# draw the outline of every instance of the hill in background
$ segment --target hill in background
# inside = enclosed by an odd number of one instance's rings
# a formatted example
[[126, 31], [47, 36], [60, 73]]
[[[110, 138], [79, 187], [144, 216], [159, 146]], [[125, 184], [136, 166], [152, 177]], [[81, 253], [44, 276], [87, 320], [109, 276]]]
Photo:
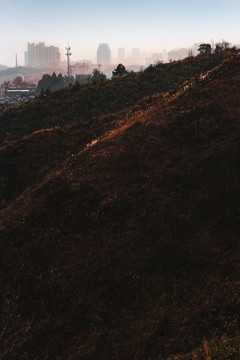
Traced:
[[4, 65], [0, 65], [0, 71], [8, 69], [6, 68], [8, 67]]

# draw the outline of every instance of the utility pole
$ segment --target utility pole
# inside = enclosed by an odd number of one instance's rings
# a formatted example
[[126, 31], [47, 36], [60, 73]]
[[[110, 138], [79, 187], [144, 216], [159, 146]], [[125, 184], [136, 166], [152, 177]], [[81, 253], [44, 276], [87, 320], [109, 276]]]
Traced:
[[72, 55], [70, 51], [71, 49], [69, 46], [69, 44], [67, 48], [66, 46], [65, 48], [67, 51], [66, 55], [67, 57], [67, 75], [69, 78], [72, 74], [71, 67], [70, 56]]
[[17, 54], [16, 55], [16, 69], [18, 67]]

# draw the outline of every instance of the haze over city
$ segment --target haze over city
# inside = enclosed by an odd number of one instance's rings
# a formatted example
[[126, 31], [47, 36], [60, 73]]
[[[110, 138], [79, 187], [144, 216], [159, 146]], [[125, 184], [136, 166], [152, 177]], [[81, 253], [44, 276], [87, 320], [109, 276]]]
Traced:
[[175, 0], [164, 1], [158, 0], [137, 0], [114, 2], [108, 0], [87, 2], [74, 0], [66, 1], [49, 1], [33, 2], [29, 0], [12, 0], [7, 2], [0, 0], [0, 65], [15, 66], [15, 54], [18, 54], [18, 65], [24, 65], [24, 52], [27, 48], [28, 42], [38, 43], [43, 40], [46, 45], [53, 45], [59, 47], [63, 61], [65, 57], [64, 52], [65, 46], [70, 43], [72, 50], [72, 61], [87, 58], [94, 61], [99, 43], [108, 43], [111, 49], [113, 59], [117, 57], [118, 48], [126, 48], [126, 52], [133, 48], [138, 48], [143, 52], [160, 52], [164, 49], [170, 50], [175, 48], [190, 47], [195, 43], [227, 40], [233, 44], [240, 44], [239, 20], [238, 16], [240, 9], [240, 2], [236, 0], [204, 0], [200, 1], [186, 0], [179, 1]]

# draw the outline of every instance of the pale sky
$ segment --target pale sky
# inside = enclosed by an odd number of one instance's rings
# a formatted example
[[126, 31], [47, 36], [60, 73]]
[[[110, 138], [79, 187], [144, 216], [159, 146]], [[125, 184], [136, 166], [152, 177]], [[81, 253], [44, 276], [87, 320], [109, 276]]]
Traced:
[[117, 48], [122, 47], [129, 48], [138, 47], [141, 51], [160, 52], [164, 49], [170, 49], [182, 47], [189, 47], [195, 43], [227, 40], [235, 44], [240, 44], [240, 0], [116, 0], [89, 0], [44, 0], [40, 1], [28, 0], [0, 0], [0, 65], [15, 66], [15, 54], [18, 54], [19, 64], [24, 65], [24, 52], [27, 48], [28, 41], [37, 43], [42, 40], [47, 46], [52, 45], [59, 47], [64, 61], [64, 48], [69, 42], [72, 49], [72, 60], [80, 60], [84, 58], [94, 59], [99, 43], [104, 42], [108, 43], [111, 49], [113, 57], [117, 55]]

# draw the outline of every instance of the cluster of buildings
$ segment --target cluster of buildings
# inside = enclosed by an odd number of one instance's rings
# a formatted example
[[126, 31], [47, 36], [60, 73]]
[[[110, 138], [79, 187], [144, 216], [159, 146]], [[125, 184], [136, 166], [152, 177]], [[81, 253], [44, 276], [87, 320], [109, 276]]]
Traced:
[[117, 64], [122, 63], [123, 65], [128, 67], [128, 70], [139, 70], [139, 68], [141, 61], [141, 57], [140, 50], [137, 48], [132, 48], [131, 50], [131, 54], [127, 53], [125, 48], [119, 48], [118, 51], [118, 58], [113, 59], [111, 53], [111, 51], [108, 43], [100, 43], [97, 50], [97, 58], [96, 56], [97, 67], [100, 72], [104, 72], [109, 78], [109, 76], [111, 77], [112, 72], [117, 65]]
[[94, 64], [90, 61], [88, 60], [84, 60], [81, 62], [75, 62], [71, 64], [71, 70], [72, 76], [81, 75], [87, 75], [91, 74], [96, 66], [97, 65], [92, 65]]
[[[99, 71], [111, 76], [111, 73], [117, 64], [121, 63], [130, 70], [136, 71], [149, 65], [160, 61], [165, 62], [182, 59], [186, 57], [191, 53], [195, 56], [199, 44], [195, 44], [191, 49], [183, 48], [170, 51], [164, 50], [160, 53], [147, 54], [140, 52], [139, 48], [125, 49], [127, 48], [118, 48], [117, 57], [113, 58], [109, 44], [105, 43], [100, 43], [97, 50], [95, 64], [90, 61], [75, 62], [71, 66], [72, 75], [90, 75], [96, 67]], [[46, 46], [44, 42], [34, 43], [28, 42], [27, 49], [24, 54], [25, 56], [25, 67], [29, 69], [39, 69], [39, 72], [44, 69], [50, 71], [57, 71], [62, 72], [61, 68], [64, 64], [61, 59], [60, 49], [54, 45]]]
[[199, 44], [195, 44], [190, 48], [181, 48], [175, 49], [170, 51], [164, 50], [160, 53], [156, 53], [148, 54], [140, 52], [139, 48], [132, 48], [131, 51], [126, 52], [126, 48], [118, 48], [118, 54], [117, 58], [112, 62], [111, 51], [107, 43], [100, 43], [97, 52], [97, 64], [104, 69], [110, 66], [113, 62], [121, 63], [126, 66], [130, 67], [139, 66], [147, 66], [154, 63], [161, 61], [162, 62], [167, 62], [171, 61], [184, 59], [190, 55], [196, 55]]
[[24, 77], [22, 75], [18, 75], [12, 82], [9, 81], [4, 83], [0, 85], [0, 106], [7, 108], [16, 105], [20, 105], [26, 102], [35, 98], [36, 90], [37, 87], [36, 84], [30, 83], [24, 81]]
[[[61, 62], [61, 56], [59, 48], [54, 46], [46, 46], [44, 42], [34, 43], [28, 42], [25, 53], [25, 67], [18, 67], [16, 54], [16, 67], [0, 71], [0, 105], [14, 103], [19, 104], [35, 97], [36, 85], [30, 87], [25, 84], [37, 84], [44, 74], [57, 71], [68, 75], [66, 62]], [[72, 76], [80, 78], [80, 77], [89, 79], [96, 69], [110, 78], [115, 67], [121, 62], [129, 71], [137, 71], [157, 62], [168, 62], [176, 60], [180, 60], [198, 53], [199, 43], [194, 44], [191, 48], [180, 48], [170, 51], [164, 50], [160, 53], [154, 53], [150, 54], [140, 52], [139, 48], [127, 49], [123, 47], [118, 49], [117, 56], [112, 57], [111, 50], [108, 43], [100, 43], [97, 50], [94, 62], [87, 60], [83, 60], [80, 62], [74, 62], [70, 64], [70, 58], [68, 56], [68, 65], [70, 65]], [[19, 72], [17, 71], [21, 71], [23, 80], [21, 88], [12, 86], [6, 86], [4, 84], [13, 82]]]
[[[61, 67], [67, 68], [66, 63], [61, 62], [60, 48], [53, 46], [46, 46], [44, 42], [34, 43], [28, 42], [25, 54], [25, 67], [18, 67], [16, 55], [16, 67], [11, 69], [6, 70], [6, 74], [0, 74], [0, 79], [2, 83], [0, 87], [0, 105], [7, 107], [16, 104], [20, 104], [34, 97], [36, 90], [36, 85], [29, 86], [29, 84], [38, 83], [44, 73], [57, 72], [67, 73]], [[160, 61], [164, 62], [181, 59], [189, 55], [190, 49], [183, 48], [168, 52], [164, 49], [162, 53], [145, 54], [140, 52], [139, 48], [126, 49], [122, 47], [118, 49], [117, 56], [113, 57], [108, 43], [100, 43], [96, 53], [96, 58], [94, 62], [88, 60], [84, 60], [80, 62], [73, 62], [71, 65], [71, 75], [75, 77], [90, 78], [96, 69], [101, 73], [103, 72], [106, 76], [110, 78], [115, 67], [121, 62], [129, 70], [138, 71], [139, 69]], [[15, 86], [13, 85], [16, 78], [22, 78], [21, 86]], [[193, 48], [194, 53], [200, 44], [195, 44]], [[21, 75], [19, 76], [19, 70]]]
[[140, 64], [141, 60], [141, 56], [139, 48], [133, 48], [132, 47], [131, 52], [128, 56], [126, 53], [126, 49], [124, 48], [118, 48], [118, 62], [121, 63], [128, 65], [135, 65]]
[[[128, 55], [127, 57], [126, 53], [126, 49], [124, 48], [119, 48], [118, 51], [118, 58], [117, 63], [122, 63], [128, 65], [139, 65], [141, 61], [140, 52], [139, 48], [132, 48], [130, 56]], [[106, 66], [110, 66], [112, 63], [111, 51], [108, 44], [106, 43], [100, 43], [97, 50], [97, 64], [104, 67]]]
[[39, 42], [38, 44], [32, 43], [28, 43], [27, 48], [27, 52], [26, 50], [24, 54], [25, 60], [25, 65], [26, 67], [35, 68], [43, 68], [58, 69], [60, 65], [61, 58], [59, 48], [54, 46], [45, 46], [45, 42]]

